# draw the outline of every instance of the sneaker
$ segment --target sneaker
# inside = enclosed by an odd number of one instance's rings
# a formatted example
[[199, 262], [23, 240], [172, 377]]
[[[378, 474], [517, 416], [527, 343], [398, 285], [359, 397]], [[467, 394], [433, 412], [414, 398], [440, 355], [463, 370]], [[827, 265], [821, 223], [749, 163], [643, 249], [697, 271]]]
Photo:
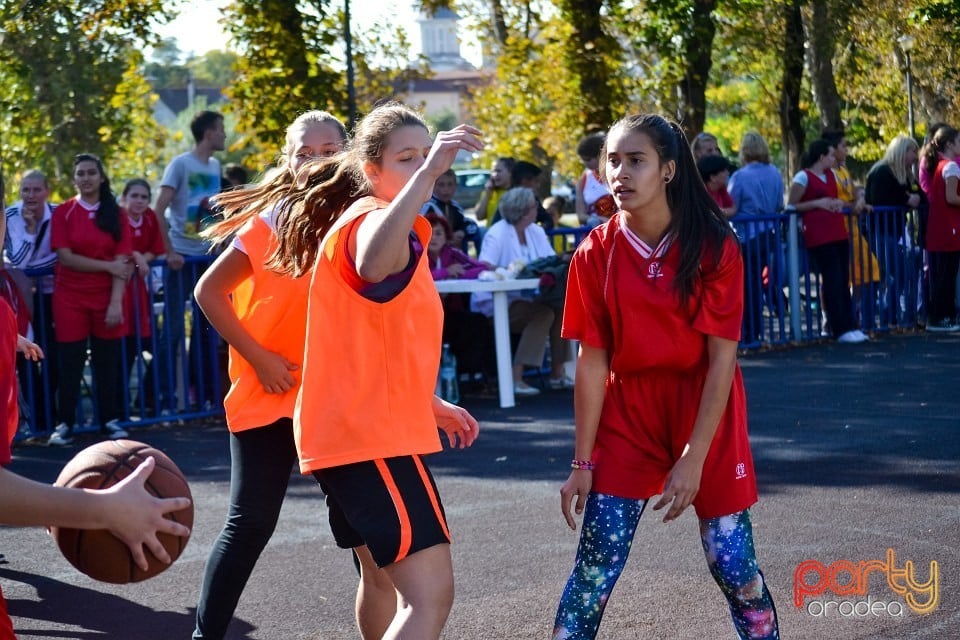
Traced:
[[852, 344], [861, 343], [869, 340], [869, 338], [859, 330], [851, 330], [844, 333], [837, 338], [838, 343]]
[[537, 388], [529, 385], [524, 382], [520, 381], [514, 383], [514, 391], [515, 395], [524, 396], [531, 396], [539, 394], [540, 390]]
[[946, 318], [939, 321], [933, 322], [929, 322], [926, 327], [926, 330], [932, 332], [955, 332], [960, 330], [960, 326], [954, 323], [952, 319]]
[[119, 426], [119, 422], [116, 418], [107, 422], [101, 432], [107, 434], [109, 438], [114, 440], [128, 438], [129, 436], [128, 432]]
[[551, 389], [572, 389], [574, 386], [574, 381], [566, 375], [564, 375], [559, 378], [550, 378], [549, 383]]
[[71, 428], [65, 423], [60, 423], [54, 430], [47, 441], [47, 446], [68, 446], [73, 443], [73, 439], [71, 436]]

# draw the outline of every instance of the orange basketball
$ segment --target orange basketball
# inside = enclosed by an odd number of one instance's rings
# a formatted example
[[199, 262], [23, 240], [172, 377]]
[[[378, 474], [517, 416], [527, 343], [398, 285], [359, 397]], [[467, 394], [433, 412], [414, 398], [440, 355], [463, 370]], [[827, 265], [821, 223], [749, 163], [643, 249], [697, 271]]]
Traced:
[[[128, 476], [149, 456], [154, 457], [156, 465], [144, 486], [149, 493], [161, 498], [190, 497], [192, 506], [165, 516], [192, 528], [194, 514], [191, 492], [183, 474], [170, 458], [160, 451], [146, 444], [130, 440], [108, 440], [93, 445], [81, 451], [67, 463], [54, 484], [58, 486], [88, 489], [107, 489]], [[149, 567], [146, 572], [137, 567], [128, 546], [106, 530], [83, 530], [51, 526], [50, 531], [64, 557], [76, 568], [90, 577], [105, 582], [120, 584], [142, 581], [158, 574], [170, 566], [159, 561], [145, 548]], [[159, 532], [158, 537], [172, 559], [176, 560], [185, 548], [189, 538]]]

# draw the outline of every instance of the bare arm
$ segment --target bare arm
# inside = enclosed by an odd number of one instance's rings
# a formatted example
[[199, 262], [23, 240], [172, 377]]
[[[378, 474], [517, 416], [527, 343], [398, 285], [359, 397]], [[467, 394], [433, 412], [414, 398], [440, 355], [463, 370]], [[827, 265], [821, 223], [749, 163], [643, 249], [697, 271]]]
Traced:
[[707, 336], [707, 345], [709, 364], [692, 433], [683, 453], [669, 474], [661, 497], [653, 508], [658, 510], [673, 502], [664, 518], [664, 522], [675, 519], [692, 503], [699, 490], [703, 465], [727, 405], [736, 367], [737, 342], [714, 336]]
[[253, 366], [264, 389], [269, 393], [283, 393], [295, 387], [296, 381], [290, 372], [300, 368], [282, 356], [265, 348], [252, 337], [238, 317], [229, 296], [242, 282], [254, 274], [249, 257], [232, 246], [227, 248], [205, 272], [196, 285], [195, 294], [198, 304], [213, 327], [243, 358]]
[[478, 151], [482, 149], [482, 143], [479, 139], [480, 131], [472, 126], [462, 124], [452, 130], [439, 133], [425, 161], [383, 213], [366, 216], [360, 224], [355, 236], [355, 251], [357, 272], [366, 282], [380, 282], [391, 274], [399, 272], [406, 268], [410, 258], [408, 236], [423, 204], [430, 196], [437, 178], [451, 166], [459, 150]]
[[487, 209], [493, 189], [493, 185], [489, 178], [486, 184], [475, 207], [474, 212], [475, 217], [480, 221], [485, 220], [487, 216]]
[[[574, 459], [582, 461], [591, 460], [605, 395], [606, 383], [609, 376], [609, 355], [606, 350], [588, 346], [581, 343], [576, 369], [576, 378], [574, 391], [575, 407], [575, 442]], [[576, 529], [576, 524], [570, 509], [572, 498], [576, 496], [575, 512], [581, 515], [592, 484], [592, 470], [574, 469], [561, 489], [561, 510], [570, 529]]]
[[[116, 326], [123, 322], [123, 297], [126, 286], [127, 277], [113, 275], [111, 287], [111, 292], [110, 301], [107, 309], [105, 321], [107, 326]], [[115, 261], [126, 269], [129, 269], [129, 256], [118, 256]]]
[[955, 206], [960, 206], [960, 192], [958, 192], [958, 177], [953, 176], [946, 178], [946, 200], [948, 204]]
[[91, 273], [105, 272], [118, 277], [125, 277], [127, 270], [126, 266], [116, 260], [100, 260], [91, 258], [74, 253], [72, 249], [66, 248], [58, 248], [56, 252], [61, 265], [76, 271]]
[[91, 490], [56, 487], [26, 479], [5, 469], [0, 469], [0, 519], [5, 524], [16, 526], [59, 526], [84, 529], [108, 529], [130, 547], [137, 565], [146, 570], [147, 565], [143, 549], [144, 544], [160, 561], [169, 562], [170, 558], [155, 534], [163, 532], [179, 536], [189, 535], [189, 528], [164, 517], [164, 514], [188, 508], [191, 500], [184, 498], [159, 499], [149, 494], [143, 486], [156, 464], [151, 457], [139, 466], [136, 471], [115, 486], [105, 490]]
[[843, 208], [844, 202], [837, 198], [823, 198], [802, 202], [800, 202], [806, 190], [804, 185], [795, 182], [791, 184], [788, 196], [788, 204], [793, 205], [795, 209], [799, 212], [815, 209], [824, 209], [832, 211], [839, 211]]
[[166, 254], [166, 259], [169, 267], [174, 270], [179, 270], [184, 265], [184, 259], [182, 255], [174, 251], [169, 233], [169, 227], [165, 213], [175, 194], [175, 190], [169, 186], [161, 186], [157, 198], [154, 209], [159, 226], [160, 233], [164, 246]]

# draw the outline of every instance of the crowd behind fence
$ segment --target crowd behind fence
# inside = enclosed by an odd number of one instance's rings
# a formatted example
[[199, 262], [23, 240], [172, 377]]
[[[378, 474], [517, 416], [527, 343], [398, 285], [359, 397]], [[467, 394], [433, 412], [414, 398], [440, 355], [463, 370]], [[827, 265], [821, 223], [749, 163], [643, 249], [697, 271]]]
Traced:
[[[156, 261], [143, 290], [151, 297], [147, 305], [134, 304], [133, 333], [122, 345], [124, 369], [119, 390], [124, 408], [123, 427], [218, 416], [223, 412], [222, 399], [228, 385], [226, 347], [209, 326], [181, 282], [192, 282], [214, 259], [210, 257], [190, 257], [181, 271], [168, 270], [163, 260]], [[802, 243], [798, 213], [788, 210], [781, 214], [733, 217], [731, 223], [741, 241], [744, 261], [744, 313], [741, 348], [747, 350], [821, 340], [828, 332], [820, 304], [820, 279]], [[924, 254], [917, 242], [924, 212], [896, 207], [874, 207], [871, 212], [857, 216], [845, 212], [851, 235], [851, 287], [861, 329], [873, 333], [913, 329], [924, 319], [926, 295]], [[22, 411], [19, 439], [43, 435], [53, 428], [57, 364], [50, 319], [49, 294], [35, 286], [34, 315], [35, 340], [51, 357], [37, 365], [19, 361]], [[84, 393], [76, 423], [80, 430], [94, 430], [98, 424], [94, 378], [87, 367], [84, 376]], [[559, 228], [549, 232], [564, 248], [573, 249], [589, 232], [589, 228]], [[37, 282], [53, 273], [51, 268], [25, 272]], [[151, 310], [147, 331], [141, 331], [140, 308]], [[169, 291], [183, 292], [172, 300]], [[182, 314], [182, 330], [175, 320]]]

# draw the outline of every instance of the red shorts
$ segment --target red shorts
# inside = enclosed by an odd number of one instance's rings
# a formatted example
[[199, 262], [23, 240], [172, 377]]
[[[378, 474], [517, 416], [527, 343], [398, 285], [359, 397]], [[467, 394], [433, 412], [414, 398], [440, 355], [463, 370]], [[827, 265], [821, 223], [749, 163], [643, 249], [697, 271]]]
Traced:
[[75, 342], [87, 339], [91, 336], [104, 339], [116, 339], [125, 336], [128, 330], [125, 321], [113, 327], [107, 326], [105, 320], [110, 298], [109, 291], [105, 294], [99, 293], [82, 296], [73, 293], [58, 296], [55, 290], [53, 297], [53, 317], [56, 341], [61, 342]]
[[326, 495], [331, 529], [338, 546], [344, 548], [367, 546], [375, 562], [381, 568], [400, 561], [418, 551], [440, 544], [450, 544], [450, 537], [443, 508], [432, 476], [420, 456], [404, 456], [350, 464], [313, 471], [314, 476]]

